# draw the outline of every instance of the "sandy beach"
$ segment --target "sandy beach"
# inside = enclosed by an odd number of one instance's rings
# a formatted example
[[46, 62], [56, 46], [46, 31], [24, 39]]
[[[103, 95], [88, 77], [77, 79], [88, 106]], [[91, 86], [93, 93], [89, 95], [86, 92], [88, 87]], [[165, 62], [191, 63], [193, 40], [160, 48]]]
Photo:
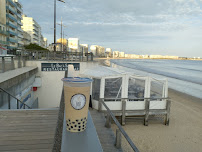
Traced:
[[[135, 122], [130, 120], [126, 121], [126, 125], [123, 127], [129, 136], [141, 152], [202, 152], [202, 142], [201, 144], [202, 138], [202, 99], [196, 98], [180, 92], [170, 89], [169, 90], [169, 96], [172, 100], [171, 106], [170, 125], [168, 126], [163, 125], [161, 121], [150, 121], [148, 126], [143, 125], [142, 121]], [[125, 152], [133, 152], [129, 145], [125, 140], [125, 138], [122, 138], [122, 147]], [[112, 127], [115, 131], [115, 126], [113, 123]]]

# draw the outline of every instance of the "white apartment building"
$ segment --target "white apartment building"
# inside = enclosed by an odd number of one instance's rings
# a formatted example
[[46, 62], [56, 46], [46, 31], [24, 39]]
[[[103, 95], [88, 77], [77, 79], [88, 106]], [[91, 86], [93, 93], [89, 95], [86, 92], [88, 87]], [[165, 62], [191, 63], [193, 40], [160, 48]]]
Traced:
[[21, 17], [23, 18], [22, 21], [23, 26], [22, 27], [23, 31], [25, 31], [30, 34], [31, 38], [31, 43], [34, 43], [40, 46], [43, 46], [43, 44], [41, 32], [41, 28], [39, 24], [31, 17], [26, 17], [28, 16], [24, 15]]
[[90, 49], [94, 56], [100, 57], [104, 57], [105, 55], [105, 48], [101, 46], [97, 45], [91, 45]]
[[105, 51], [106, 57], [112, 57], [112, 49], [110, 48], [106, 48], [106, 53]]

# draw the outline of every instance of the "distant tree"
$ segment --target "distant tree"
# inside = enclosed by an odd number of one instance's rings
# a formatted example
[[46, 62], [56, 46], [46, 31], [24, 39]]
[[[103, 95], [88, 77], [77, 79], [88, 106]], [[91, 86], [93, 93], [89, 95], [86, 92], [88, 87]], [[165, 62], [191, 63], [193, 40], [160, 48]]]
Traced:
[[36, 44], [32, 44], [31, 42], [31, 44], [24, 46], [26, 50], [48, 50]]

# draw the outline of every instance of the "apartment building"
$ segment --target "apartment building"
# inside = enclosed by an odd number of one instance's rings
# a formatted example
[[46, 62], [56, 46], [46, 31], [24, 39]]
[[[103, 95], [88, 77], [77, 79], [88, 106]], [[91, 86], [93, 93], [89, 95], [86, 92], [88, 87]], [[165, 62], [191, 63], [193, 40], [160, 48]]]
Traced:
[[26, 17], [28, 16], [24, 15], [22, 17], [22, 21], [23, 27], [22, 25], [22, 30], [25, 31], [30, 34], [31, 38], [31, 43], [34, 43], [40, 46], [44, 45], [41, 43], [43, 43], [42, 41], [41, 28], [39, 24], [31, 17]]
[[22, 21], [21, 23], [23, 11], [22, 8], [22, 4], [18, 1], [20, 0], [14, 0], [15, 3], [17, 7], [16, 6], [17, 10], [17, 39], [18, 43], [17, 46], [18, 44], [18, 49], [22, 49], [24, 45], [23, 42], [23, 31], [21, 27], [22, 27]]
[[31, 38], [30, 34], [24, 31], [23, 32], [23, 44], [25, 45], [29, 45], [31, 42]]
[[0, 0], [0, 54], [6, 54], [6, 50], [8, 45], [7, 40], [8, 32], [7, 34], [6, 25], [6, 1], [4, 0]]
[[91, 45], [90, 49], [94, 56], [100, 57], [104, 57], [105, 55], [105, 48], [101, 46], [97, 45]]
[[22, 26], [21, 20], [22, 18], [23, 9], [22, 11], [22, 4], [18, 1], [20, 0], [1, 0], [6, 2], [6, 22], [8, 34], [7, 43], [8, 41], [8, 49], [10, 50], [17, 49], [21, 49], [23, 46], [22, 38], [23, 38], [21, 26]]
[[44, 38], [43, 40], [45, 44], [45, 48], [49, 47], [48, 46], [48, 42], [47, 38]]

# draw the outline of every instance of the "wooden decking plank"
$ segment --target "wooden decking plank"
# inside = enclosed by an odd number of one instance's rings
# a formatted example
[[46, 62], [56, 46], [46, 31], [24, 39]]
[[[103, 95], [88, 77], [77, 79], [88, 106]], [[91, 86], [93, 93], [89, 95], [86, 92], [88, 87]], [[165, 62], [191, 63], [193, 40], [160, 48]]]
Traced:
[[122, 150], [121, 149], [117, 149], [114, 145], [115, 141], [115, 136], [111, 128], [106, 128], [105, 125], [105, 121], [104, 114], [102, 113], [100, 113], [96, 110], [90, 109], [91, 114], [93, 121], [94, 124], [99, 138], [101, 144], [104, 152], [122, 152]]
[[29, 150], [36, 149], [34, 150], [41, 149], [48, 149], [52, 148], [52, 145], [50, 144], [42, 144], [32, 145], [26, 144], [28, 145], [14, 145], [4, 146], [0, 146], [0, 151], [10, 151], [8, 150], [12, 151], [11, 150], [15, 151], [16, 149], [19, 150]]
[[[34, 149], [36, 150], [15, 150], [15, 152], [51, 152], [53, 150], [51, 149], [36, 149], [38, 150]], [[4, 151], [7, 152], [13, 152], [13, 150], [9, 151]]]
[[20, 152], [44, 152], [51, 151], [52, 147], [53, 147], [55, 131], [57, 122], [58, 114], [58, 109], [50, 110], [28, 110], [0, 111], [0, 151], [11, 152], [11, 151]]
[[6, 146], [7, 144], [7, 146], [12, 145], [20, 145], [31, 144], [29, 145], [34, 144], [32, 145], [41, 144], [52, 144], [53, 143], [53, 139], [42, 140], [38, 139], [33, 139], [31, 140], [20, 140], [13, 142], [15, 141], [9, 140], [5, 140], [0, 142], [0, 146], [4, 146], [2, 145]]

